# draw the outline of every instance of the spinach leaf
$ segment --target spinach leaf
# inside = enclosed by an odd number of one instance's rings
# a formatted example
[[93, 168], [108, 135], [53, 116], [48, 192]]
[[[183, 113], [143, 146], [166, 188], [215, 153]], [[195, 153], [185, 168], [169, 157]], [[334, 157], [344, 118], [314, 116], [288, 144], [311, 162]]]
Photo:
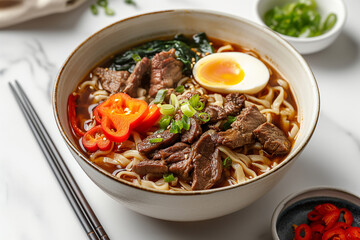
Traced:
[[116, 55], [110, 68], [118, 71], [125, 70], [132, 72], [134, 68], [136, 63], [134, 60], [133, 56], [139, 56], [140, 58], [147, 57], [150, 59], [156, 54], [163, 51], [168, 51], [174, 48], [176, 57], [179, 60], [184, 63], [184, 67], [183, 71], [185, 75], [190, 75], [194, 63], [199, 60], [200, 57], [191, 49], [196, 47], [200, 53], [212, 53], [213, 49], [208, 40], [205, 33], [200, 33], [193, 36], [193, 39], [187, 38], [182, 34], [176, 35], [173, 40], [157, 40], [151, 41], [129, 50], [121, 54]]
[[213, 53], [214, 51], [213, 47], [211, 46], [209, 41], [205, 33], [203, 32], [201, 33], [195, 34], [193, 37], [193, 39], [196, 45], [200, 52], [205, 53]]

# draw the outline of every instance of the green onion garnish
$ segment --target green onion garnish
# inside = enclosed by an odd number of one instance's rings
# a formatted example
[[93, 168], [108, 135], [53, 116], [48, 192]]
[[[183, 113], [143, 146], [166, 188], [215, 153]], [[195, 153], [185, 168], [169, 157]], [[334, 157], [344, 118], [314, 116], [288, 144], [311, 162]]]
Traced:
[[141, 56], [140, 58], [139, 54], [135, 53], [132, 55], [133, 60], [137, 63], [137, 62], [141, 61]]
[[181, 106], [181, 111], [188, 117], [192, 117], [196, 112], [196, 111], [189, 103], [185, 103], [185, 104]]
[[183, 115], [181, 121], [182, 121], [182, 125], [185, 130], [189, 130], [190, 128], [190, 124], [191, 126], [190, 122], [190, 118], [185, 115]]
[[163, 141], [163, 138], [153, 138], [148, 140], [150, 141], [148, 142], [153, 143], [158, 143]]
[[200, 98], [199, 94], [196, 94], [192, 96], [188, 101], [191, 106], [195, 108], [198, 104], [199, 100], [200, 102]]
[[232, 116], [228, 116], [227, 118], [228, 118], [227, 122], [224, 123], [222, 127], [224, 131], [225, 130], [229, 129], [231, 128], [231, 124], [236, 120], [236, 117]]
[[226, 168], [230, 167], [232, 163], [232, 159], [230, 157], [226, 157], [223, 161], [223, 165], [225, 169]]
[[179, 106], [179, 102], [176, 95], [172, 93], [170, 96], [170, 105], [171, 103], [174, 107], [176, 112], [176, 110], [177, 110]]
[[105, 8], [108, 6], [108, 1], [106, 0], [97, 0], [97, 5]]
[[276, 6], [265, 13], [264, 17], [264, 21], [267, 26], [276, 31], [282, 34], [295, 37], [311, 37], [318, 36], [328, 31], [335, 25], [336, 21], [336, 15], [332, 13], [327, 16], [325, 20], [321, 27], [321, 18], [320, 14], [317, 9], [315, 0], [298, 0], [298, 1], [289, 3], [282, 6]]
[[323, 32], [325, 32], [331, 29], [335, 24], [337, 20], [337, 16], [333, 13], [332, 13], [330, 14], [329, 14], [324, 22], [322, 29]]
[[201, 121], [206, 122], [210, 121], [210, 115], [209, 114], [205, 112], [200, 112], [202, 113], [199, 113], [198, 117]]
[[195, 106], [194, 107], [195, 110], [200, 111], [204, 109], [205, 105], [203, 102], [199, 101], [197, 105]]
[[127, 4], [136, 6], [136, 2], [132, 0], [125, 0], [123, 1]]
[[113, 9], [106, 7], [105, 9], [105, 13], [107, 16], [111, 16], [115, 15], [115, 11]]
[[173, 105], [169, 104], [164, 104], [160, 106], [160, 113], [164, 115], [173, 115], [175, 112], [175, 107]]
[[167, 90], [165, 89], [160, 89], [157, 93], [157, 94], [153, 102], [156, 104], [162, 103], [163, 102], [165, 97], [167, 93]]
[[163, 177], [165, 182], [170, 182], [175, 180], [175, 179], [172, 173], [168, 174], [164, 174]]
[[90, 7], [91, 11], [94, 15], [98, 15], [98, 9], [96, 5], [92, 4]]
[[176, 92], [183, 93], [185, 89], [183, 85], [178, 86], [176, 88]]
[[170, 133], [175, 133], [173, 134], [181, 133], [181, 130], [178, 124], [176, 123], [179, 121], [176, 122], [172, 119], [170, 127]]
[[169, 125], [172, 119], [172, 117], [170, 116], [164, 116], [160, 119], [159, 123], [159, 127], [162, 129], [166, 129]]

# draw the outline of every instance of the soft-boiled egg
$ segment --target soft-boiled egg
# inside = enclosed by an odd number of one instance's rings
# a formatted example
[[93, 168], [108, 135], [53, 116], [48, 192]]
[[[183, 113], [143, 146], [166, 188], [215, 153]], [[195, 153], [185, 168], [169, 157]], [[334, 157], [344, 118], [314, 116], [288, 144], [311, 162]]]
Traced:
[[236, 92], [252, 94], [259, 92], [265, 87], [269, 80], [269, 71], [265, 64], [258, 59], [245, 53], [237, 52], [225, 52], [221, 53], [211, 54], [200, 59], [195, 65], [193, 69], [193, 75], [196, 81], [206, 89], [216, 92], [227, 93]]

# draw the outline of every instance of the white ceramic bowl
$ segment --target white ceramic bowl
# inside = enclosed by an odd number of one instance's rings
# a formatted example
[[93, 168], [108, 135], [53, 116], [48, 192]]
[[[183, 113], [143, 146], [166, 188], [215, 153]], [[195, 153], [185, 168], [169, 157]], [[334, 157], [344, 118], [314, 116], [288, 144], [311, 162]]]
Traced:
[[[308, 54], [320, 51], [324, 49], [334, 42], [340, 33], [345, 23], [346, 19], [346, 8], [343, 0], [316, 0], [318, 10], [322, 18], [321, 20], [324, 21], [326, 17], [330, 13], [335, 13], [337, 16], [337, 21], [333, 28], [329, 31], [321, 35], [316, 37], [306, 38], [300, 38], [283, 35], [279, 33], [283, 38], [291, 43], [300, 53], [304, 54]], [[256, 21], [264, 25], [265, 25], [263, 18], [266, 12], [275, 6], [280, 6], [290, 2], [294, 2], [296, 0], [255, 0], [255, 15]]]
[[344, 207], [352, 212], [354, 219], [352, 226], [360, 226], [360, 198], [357, 196], [342, 189], [338, 189], [330, 187], [316, 187], [314, 188], [307, 189], [297, 193], [292, 194], [279, 203], [273, 214], [271, 222], [271, 228], [273, 239], [278, 240], [293, 239], [293, 231], [292, 224], [300, 225], [302, 223], [307, 223], [307, 215], [316, 205], [326, 203], [331, 203], [339, 207]]
[[[308, 142], [315, 128], [319, 112], [319, 95], [316, 81], [308, 65], [299, 53], [285, 41], [267, 28], [238, 17], [210, 11], [190, 10], [168, 10], [170, 11], [155, 12], [132, 17], [115, 23], [101, 30], [88, 38], [69, 56], [58, 75], [53, 94], [53, 109], [58, 127], [71, 152], [81, 167], [94, 182], [109, 195], [134, 211], [157, 218], [178, 221], [191, 221], [209, 219], [231, 213], [247, 206], [263, 195], [277, 183], [289, 168]], [[254, 49], [264, 58], [268, 60], [289, 82], [298, 106], [299, 120], [301, 125], [298, 137], [291, 151], [284, 161], [271, 171], [249, 181], [239, 185], [201, 191], [179, 192], [165, 192], [157, 190], [150, 190], [138, 187], [126, 181], [118, 179], [103, 170], [91, 162], [80, 150], [72, 137], [67, 117], [67, 98], [84, 76], [101, 61], [117, 51], [128, 48], [141, 42], [163, 36], [174, 35], [178, 33], [191, 34], [205, 31], [209, 36]]]

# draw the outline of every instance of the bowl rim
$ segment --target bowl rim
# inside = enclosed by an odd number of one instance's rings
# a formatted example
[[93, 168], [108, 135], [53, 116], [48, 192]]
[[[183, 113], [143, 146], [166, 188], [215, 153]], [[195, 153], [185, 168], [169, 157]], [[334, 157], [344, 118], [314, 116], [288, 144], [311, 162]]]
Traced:
[[[229, 190], [233, 190], [239, 187], [247, 185], [257, 181], [261, 181], [267, 178], [269, 175], [282, 169], [292, 161], [305, 147], [310, 140], [314, 132], [319, 119], [320, 107], [320, 97], [318, 85], [314, 75], [309, 65], [296, 49], [285, 40], [268, 28], [244, 18], [235, 15], [212, 10], [194, 9], [170, 9], [145, 13], [125, 18], [108, 25], [92, 34], [76, 47], [67, 58], [59, 71], [57, 75], [52, 94], [52, 107], [57, 127], [66, 143], [67, 147], [75, 153], [87, 164], [95, 170], [115, 182], [140, 190], [158, 194], [171, 195], [197, 195], [210, 194]], [[57, 111], [57, 91], [60, 80], [65, 69], [69, 63], [70, 59], [75, 55], [77, 51], [91, 39], [95, 37], [101, 32], [111, 28], [118, 24], [134, 19], [150, 15], [172, 13], [190, 13], [209, 14], [215, 16], [228, 18], [237, 20], [249, 25], [270, 35], [295, 56], [300, 65], [302, 65], [311, 79], [312, 85], [312, 93], [314, 94], [315, 101], [314, 108], [312, 113], [315, 117], [310, 122], [311, 129], [306, 133], [304, 141], [298, 146], [296, 151], [290, 152], [286, 159], [274, 168], [267, 172], [245, 182], [234, 185], [205, 190], [189, 191], [168, 191], [146, 188], [118, 178], [109, 173], [92, 162], [80, 151], [71, 143], [70, 138], [65, 132], [60, 122], [60, 118]]]
[[[339, 33], [345, 24], [347, 17], [347, 11], [346, 6], [343, 0], [335, 0], [340, 3], [341, 7], [338, 12], [342, 13], [341, 14], [337, 14], [337, 20], [334, 26], [328, 31], [318, 36], [312, 37], [294, 37], [282, 34], [274, 30], [271, 31], [273, 31], [277, 34], [284, 38], [288, 41], [300, 43], [306, 43], [319, 42], [330, 37]], [[262, 16], [260, 16], [258, 9], [260, 3], [264, 1], [265, 0], [257, 0], [253, 3], [255, 3], [255, 13], [257, 20], [260, 23], [270, 29], [265, 23]]]
[[[272, 236], [274, 240], [280, 240], [279, 236], [278, 236], [276, 227], [277, 221], [279, 218], [281, 212], [285, 210], [285, 206], [290, 202], [297, 197], [302, 195], [306, 193], [316, 192], [323, 191], [330, 191], [337, 192], [356, 198], [360, 200], [360, 196], [359, 196], [354, 193], [347, 191], [345, 188], [328, 186], [318, 186], [314, 187], [309, 187], [297, 192], [295, 192], [289, 195], [282, 200], [280, 202], [275, 209], [272, 216], [271, 221], [271, 228]], [[308, 196], [310, 197], [303, 198], [306, 199], [310, 199], [315, 197]], [[295, 204], [296, 202], [292, 203]]]

